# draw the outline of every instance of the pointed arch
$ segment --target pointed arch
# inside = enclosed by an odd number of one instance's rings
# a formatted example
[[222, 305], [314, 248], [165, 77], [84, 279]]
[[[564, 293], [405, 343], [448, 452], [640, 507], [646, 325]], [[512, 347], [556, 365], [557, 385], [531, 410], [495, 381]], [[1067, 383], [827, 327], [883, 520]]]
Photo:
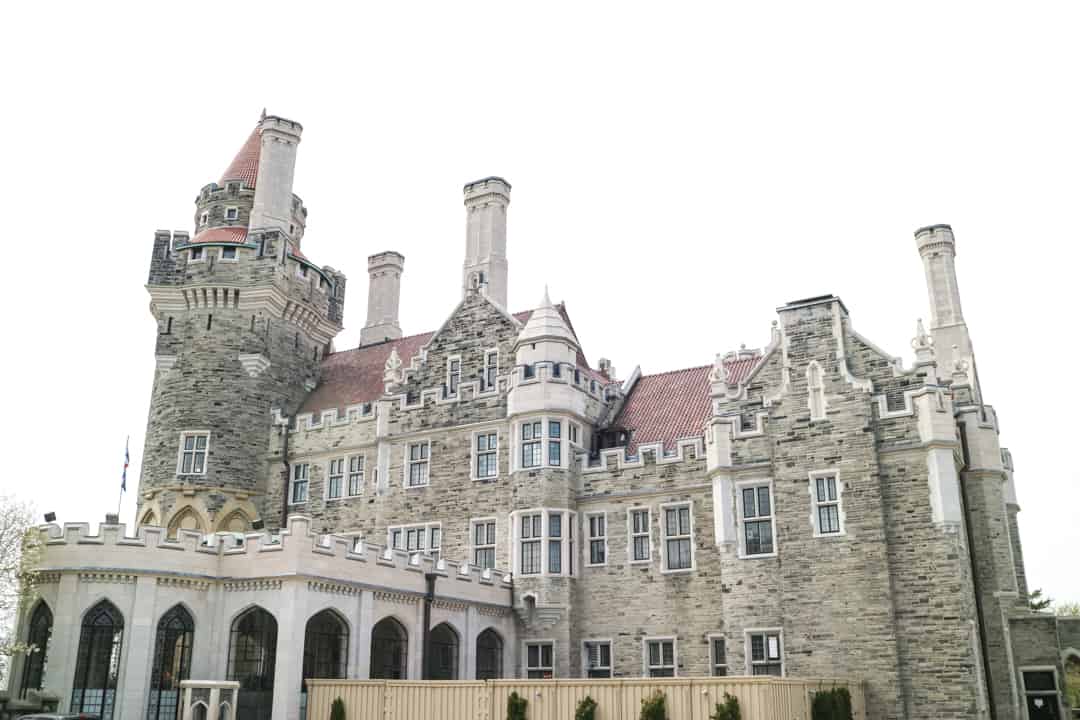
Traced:
[[144, 514], [139, 523], [140, 526], [152, 526], [159, 527], [157, 516], [153, 509], [149, 509]]
[[24, 664], [21, 684], [20, 697], [25, 697], [27, 690], [41, 690], [45, 669], [47, 665], [49, 644], [51, 638], [53, 625], [53, 613], [44, 600], [39, 600], [29, 616], [28, 631], [26, 642], [35, 649], [28, 655]]
[[179, 717], [181, 706], [180, 683], [190, 677], [191, 658], [195, 626], [194, 617], [188, 608], [182, 603], [178, 603], [162, 615], [158, 623], [155, 641], [147, 719], [152, 720], [174, 720]]
[[83, 616], [70, 707], [72, 712], [98, 714], [102, 720], [111, 720], [114, 712], [121, 654], [123, 646], [124, 622], [122, 614], [116, 606], [106, 598], [91, 606]]
[[502, 636], [494, 628], [488, 627], [477, 636], [476, 647], [476, 680], [502, 679], [503, 675], [503, 662], [504, 642]]
[[230, 626], [230, 638], [227, 662], [227, 680], [240, 682], [241, 686], [236, 705], [237, 716], [254, 720], [268, 720], [271, 716], [273, 695], [278, 626], [274, 616], [259, 605], [249, 605], [234, 616]]
[[370, 679], [407, 679], [408, 641], [408, 633], [405, 626], [394, 616], [386, 616], [372, 628], [370, 660]]
[[167, 537], [174, 540], [177, 537], [180, 530], [189, 530], [201, 533], [206, 532], [206, 525], [200, 515], [192, 506], [188, 505], [174, 513], [168, 524]]
[[245, 533], [251, 530], [252, 524], [250, 518], [243, 510], [237, 509], [227, 515], [218, 523], [217, 532], [228, 532]]
[[310, 679], [326, 678], [331, 679], [342, 679], [347, 677], [347, 665], [349, 641], [349, 626], [346, 620], [336, 609], [326, 608], [312, 615], [306, 623], [303, 662], [303, 679]]
[[460, 635], [450, 623], [444, 621], [432, 629], [430, 637], [431, 658], [427, 661], [429, 677], [433, 680], [457, 680], [459, 675], [459, 669]]

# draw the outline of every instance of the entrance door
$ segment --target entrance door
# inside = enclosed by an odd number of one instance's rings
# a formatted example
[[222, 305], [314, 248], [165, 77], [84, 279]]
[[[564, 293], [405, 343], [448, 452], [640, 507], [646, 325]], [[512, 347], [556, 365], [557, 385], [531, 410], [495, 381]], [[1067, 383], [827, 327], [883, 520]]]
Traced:
[[1056, 671], [1052, 668], [1041, 668], [1037, 670], [1026, 670], [1022, 672], [1028, 720], [1061, 720], [1058, 691], [1056, 681]]

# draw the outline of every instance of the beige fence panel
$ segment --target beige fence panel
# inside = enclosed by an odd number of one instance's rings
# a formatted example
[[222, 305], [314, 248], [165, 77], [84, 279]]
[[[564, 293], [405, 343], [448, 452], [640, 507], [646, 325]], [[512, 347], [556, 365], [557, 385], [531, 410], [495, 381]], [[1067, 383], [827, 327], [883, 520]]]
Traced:
[[627, 716], [622, 705], [623, 687], [621, 681], [592, 680], [557, 680], [558, 686], [557, 713], [556, 717], [573, 719], [578, 703], [588, 695], [597, 703], [596, 720], [624, 720]]
[[386, 683], [382, 681], [308, 680], [307, 680], [308, 692], [307, 719], [312, 720], [329, 720], [332, 702], [338, 697], [342, 698], [346, 708], [346, 720], [379, 720], [383, 718], [387, 697]]
[[438, 681], [394, 681], [386, 683], [386, 712], [383, 720], [414, 720], [420, 718], [476, 718], [485, 716], [490, 705], [487, 689], [483, 682]]
[[510, 695], [515, 692], [528, 701], [527, 712], [527, 720], [560, 720], [557, 710], [557, 681], [500, 680], [491, 682], [492, 719], [503, 720], [506, 716], [507, 702]]

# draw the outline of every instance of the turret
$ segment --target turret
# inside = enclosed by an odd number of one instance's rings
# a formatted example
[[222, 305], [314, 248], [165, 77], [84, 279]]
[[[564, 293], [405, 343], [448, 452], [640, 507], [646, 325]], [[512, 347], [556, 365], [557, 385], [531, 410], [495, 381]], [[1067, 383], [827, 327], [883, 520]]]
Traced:
[[401, 276], [403, 272], [404, 256], [394, 251], [387, 251], [368, 257], [369, 283], [367, 321], [361, 332], [361, 346], [400, 338], [402, 334], [399, 322], [399, 308]]
[[297, 149], [303, 127], [298, 123], [275, 116], [263, 115], [260, 124], [260, 150], [254, 200], [250, 223], [251, 229], [277, 229], [291, 237], [295, 231], [293, 183]]
[[944, 223], [921, 228], [914, 232], [919, 252], [923, 261], [930, 304], [930, 330], [939, 370], [944, 377], [951, 374], [957, 361], [972, 362], [972, 349], [967, 327], [963, 317], [955, 264], [955, 241], [952, 228]]
[[511, 186], [506, 180], [497, 177], [489, 177], [464, 185], [464, 202], [467, 212], [466, 235], [466, 255], [463, 268], [463, 295], [471, 289], [486, 293], [489, 298], [505, 309], [507, 302], [506, 218]]

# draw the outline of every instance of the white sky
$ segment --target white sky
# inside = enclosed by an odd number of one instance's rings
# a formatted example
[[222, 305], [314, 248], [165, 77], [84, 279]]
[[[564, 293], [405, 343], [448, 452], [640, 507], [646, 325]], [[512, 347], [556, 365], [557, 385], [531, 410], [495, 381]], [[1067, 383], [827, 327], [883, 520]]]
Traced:
[[304, 124], [295, 188], [310, 210], [304, 253], [349, 274], [345, 326], [336, 347], [354, 347], [365, 315], [367, 255], [390, 248], [406, 255], [401, 317], [406, 334], [437, 328], [456, 302], [465, 241], [461, 184], [493, 173], [513, 183], [509, 236], [511, 310], [533, 307], [549, 283], [553, 299], [566, 301], [589, 358], [610, 357], [623, 376], [639, 363], [646, 373], [710, 363], [716, 351], [766, 344], [775, 308], [791, 299], [826, 293], [842, 296], [859, 331], [909, 363], [916, 318], [928, 316], [924, 278], [912, 233], [920, 225], [948, 221], [957, 232], [959, 281], [986, 397], [999, 411], [1003, 443], [1014, 452], [1029, 583], [1060, 600], [1079, 600], [1080, 466], [1070, 457], [1078, 393], [1065, 361], [1076, 356], [1075, 329], [1067, 324], [1079, 260], [1076, 203], [1080, 162], [1076, 29], [1080, 8], [1070, 3], [1001, 4], [740, 3], [738, 8], [674, 3], [380, 3], [331, 16], [303, 4], [184, 3], [165, 13], [154, 2], [134, 5], [18, 3], [7, 8], [0, 33], [2, 170], [7, 263], [5, 471], [0, 486], [70, 520], [98, 520], [115, 505], [125, 436], [131, 434], [132, 465], [122, 518], [131, 522], [152, 376], [155, 330], [144, 285], [155, 228], [193, 230], [194, 198], [201, 186], [219, 177], [264, 108]]

